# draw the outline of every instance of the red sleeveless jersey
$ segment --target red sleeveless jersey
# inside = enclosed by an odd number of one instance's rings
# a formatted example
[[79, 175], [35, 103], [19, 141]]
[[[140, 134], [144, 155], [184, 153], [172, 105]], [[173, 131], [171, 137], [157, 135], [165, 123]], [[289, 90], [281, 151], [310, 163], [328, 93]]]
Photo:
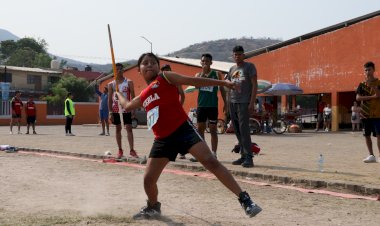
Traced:
[[152, 125], [152, 129], [154, 134], [157, 139], [164, 138], [168, 136], [172, 133], [181, 125], [188, 119], [188, 117], [179, 101], [179, 95], [178, 91], [177, 86], [168, 83], [168, 82], [162, 75], [158, 75], [156, 79], [146, 88], [141, 92], [140, 96], [141, 102], [147, 113], [147, 117], [148, 125]]
[[33, 102], [27, 102], [26, 105], [26, 115], [29, 116], [35, 116], [36, 114], [36, 110], [35, 103]]
[[12, 98], [11, 102], [12, 108], [12, 110], [14, 110], [16, 114], [21, 114], [21, 112], [23, 105], [22, 101], [18, 98], [14, 97], [15, 98]]

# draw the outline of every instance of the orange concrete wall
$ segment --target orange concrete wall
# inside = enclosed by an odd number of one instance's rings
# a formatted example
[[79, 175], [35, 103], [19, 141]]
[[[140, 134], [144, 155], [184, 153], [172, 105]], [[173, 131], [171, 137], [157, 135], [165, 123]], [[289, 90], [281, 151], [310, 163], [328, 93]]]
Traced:
[[[170, 62], [169, 61], [161, 60], [160, 63], [161, 66], [167, 64], [169, 64], [174, 72], [185, 75], [192, 76], [201, 71], [200, 67], [193, 66]], [[147, 85], [145, 81], [141, 75], [137, 72], [137, 67], [133, 67], [128, 70], [124, 71], [124, 76], [132, 80], [134, 84], [136, 96], [140, 94], [140, 93]], [[197, 108], [197, 102], [198, 92], [196, 91], [192, 93], [185, 94], [185, 101], [183, 106], [186, 112], [189, 112], [190, 108]], [[223, 102], [219, 92], [218, 94], [219, 98], [219, 118], [223, 118], [222, 108], [223, 106]], [[102, 82], [99, 89], [102, 90], [105, 85], [112, 81], [112, 79], [109, 79]], [[182, 87], [184, 90], [187, 86], [186, 85]]]
[[296, 84], [299, 79], [299, 86], [304, 90], [305, 94], [320, 93], [331, 93], [345, 91], [354, 91], [359, 83], [364, 79], [363, 68], [363, 64], [368, 61], [373, 61], [380, 68], [380, 16], [331, 32], [294, 44], [263, 54], [248, 59], [246, 60], [255, 63], [258, 70], [258, 78], [268, 80], [274, 83], [281, 82], [288, 82]]
[[[90, 103], [92, 102], [87, 103], [77, 102], [75, 106], [76, 115], [73, 122], [74, 125], [89, 124], [97, 124], [99, 120], [99, 115], [98, 110], [99, 108], [98, 103]], [[37, 115], [36, 117], [37, 121], [37, 125], [64, 125], [66, 120], [64, 116], [62, 115], [57, 116], [53, 116], [47, 115], [47, 111], [46, 102], [42, 101], [36, 101]], [[0, 125], [2, 126], [9, 125], [10, 121], [10, 116], [2, 116], [0, 119]], [[23, 111], [22, 117], [22, 121], [23, 125], [26, 125], [25, 111]], [[25, 106], [25, 101], [24, 104]]]

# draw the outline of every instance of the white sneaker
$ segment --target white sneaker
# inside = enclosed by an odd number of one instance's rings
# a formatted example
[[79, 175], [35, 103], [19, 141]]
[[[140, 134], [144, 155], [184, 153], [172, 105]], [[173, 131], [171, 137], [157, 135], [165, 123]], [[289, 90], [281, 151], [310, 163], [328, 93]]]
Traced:
[[373, 155], [369, 155], [367, 158], [363, 159], [363, 162], [366, 163], [375, 163], [376, 161], [376, 157]]
[[8, 133], [12, 135], [14, 133], [11, 131]]
[[75, 136], [75, 134], [69, 133], [69, 136]]

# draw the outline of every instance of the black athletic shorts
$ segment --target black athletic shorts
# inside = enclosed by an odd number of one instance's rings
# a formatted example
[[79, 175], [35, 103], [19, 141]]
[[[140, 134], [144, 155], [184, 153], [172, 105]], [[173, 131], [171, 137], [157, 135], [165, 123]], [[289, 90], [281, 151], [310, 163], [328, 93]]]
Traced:
[[363, 119], [361, 120], [363, 128], [363, 136], [371, 136], [371, 133], [375, 138], [379, 133], [380, 135], [380, 118], [366, 118], [368, 119]]
[[[132, 123], [131, 114], [130, 112], [128, 113], [123, 113], [123, 117], [124, 125], [131, 125]], [[118, 113], [112, 113], [113, 117], [113, 119], [112, 124], [116, 125], [120, 125], [121, 123], [120, 118], [120, 114]]]
[[36, 116], [27, 116], [27, 124], [30, 124], [35, 123], [36, 120]]
[[167, 158], [171, 161], [175, 161], [178, 154], [179, 153], [183, 155], [187, 154], [189, 149], [194, 145], [202, 141], [203, 141], [201, 137], [196, 129], [193, 124], [189, 121], [185, 121], [180, 127], [169, 136], [162, 139], [155, 139], [149, 155], [150, 158]]
[[217, 124], [218, 112], [218, 108], [216, 107], [198, 107], [197, 110], [197, 121], [198, 123], [202, 123], [207, 121], [207, 119], [209, 120], [209, 124]]

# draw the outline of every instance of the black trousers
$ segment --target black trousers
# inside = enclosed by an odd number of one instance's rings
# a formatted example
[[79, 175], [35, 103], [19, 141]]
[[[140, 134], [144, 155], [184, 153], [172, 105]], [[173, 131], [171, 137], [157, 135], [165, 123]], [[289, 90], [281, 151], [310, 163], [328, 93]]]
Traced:
[[66, 120], [65, 131], [67, 133], [71, 133], [71, 127], [73, 120], [73, 116], [71, 117], [66, 116]]

